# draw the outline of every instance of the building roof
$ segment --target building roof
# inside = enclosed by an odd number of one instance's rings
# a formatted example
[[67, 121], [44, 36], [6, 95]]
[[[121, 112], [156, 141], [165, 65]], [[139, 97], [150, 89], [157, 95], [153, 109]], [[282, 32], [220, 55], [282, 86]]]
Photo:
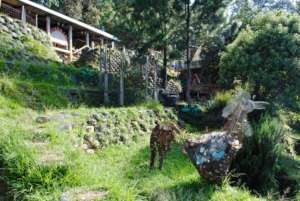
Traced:
[[113, 35], [99, 29], [87, 24], [75, 19], [65, 15], [53, 10], [46, 7], [40, 4], [33, 2], [29, 0], [17, 0], [22, 4], [30, 6], [36, 9], [40, 10], [49, 14], [55, 16], [64, 20], [72, 24], [76, 25], [80, 27], [88, 30], [94, 33], [105, 37], [106, 38], [111, 39], [109, 40], [119, 41], [117, 37], [113, 36]]

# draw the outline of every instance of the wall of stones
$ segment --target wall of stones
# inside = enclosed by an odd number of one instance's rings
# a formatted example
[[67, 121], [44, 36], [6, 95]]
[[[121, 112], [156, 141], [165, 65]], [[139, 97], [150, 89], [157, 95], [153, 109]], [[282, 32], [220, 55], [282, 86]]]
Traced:
[[0, 58], [14, 60], [24, 60], [33, 61], [34, 59], [43, 60], [49, 60], [58, 61], [60, 60], [53, 47], [49, 37], [46, 32], [36, 27], [29, 24], [23, 25], [21, 21], [17, 19], [12, 18], [2, 14], [0, 17], [0, 38], [1, 42], [0, 47]]

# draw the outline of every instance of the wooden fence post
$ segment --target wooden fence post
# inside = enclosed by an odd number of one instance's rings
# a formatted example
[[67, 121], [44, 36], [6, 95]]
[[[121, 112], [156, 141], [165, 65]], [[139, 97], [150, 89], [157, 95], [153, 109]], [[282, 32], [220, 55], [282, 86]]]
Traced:
[[105, 67], [104, 71], [105, 69], [104, 76], [104, 104], [108, 104], [109, 102], [108, 87], [108, 54], [107, 47], [105, 47], [104, 52], [104, 69]]
[[154, 90], [153, 88], [154, 92], [154, 100], [157, 101], [158, 101], [158, 97], [157, 86], [157, 69], [158, 65], [156, 61], [155, 63], [155, 64], [154, 68], [155, 66], [154, 73]]
[[121, 68], [120, 75], [120, 105], [123, 106], [124, 104], [124, 71], [126, 64], [126, 56], [125, 47], [123, 47], [122, 56]]
[[146, 58], [145, 71], [146, 87], [145, 94], [146, 92], [145, 96], [147, 101], [148, 99], [148, 84], [149, 80], [148, 82], [149, 76], [148, 68], [149, 64], [149, 57], [147, 56]]

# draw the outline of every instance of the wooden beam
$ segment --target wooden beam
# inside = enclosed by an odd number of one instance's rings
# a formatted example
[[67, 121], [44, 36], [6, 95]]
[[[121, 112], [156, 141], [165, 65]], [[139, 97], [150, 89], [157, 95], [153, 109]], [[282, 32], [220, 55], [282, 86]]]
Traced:
[[23, 25], [27, 24], [26, 23], [26, 9], [24, 5], [22, 5], [21, 19]]
[[36, 14], [35, 17], [35, 24], [37, 28], [38, 26], [38, 14]]
[[95, 44], [93, 40], [91, 43], [91, 48], [94, 49], [95, 49]]
[[68, 33], [69, 44], [70, 58], [70, 62], [74, 61], [73, 60], [73, 28], [71, 24], [69, 27], [69, 35]]
[[90, 37], [89, 32], [86, 32], [86, 46], [90, 47]]
[[50, 16], [47, 16], [46, 19], [46, 30], [48, 35], [50, 36], [51, 34], [51, 20]]
[[69, 50], [64, 49], [57, 47], [53, 47], [56, 51], [67, 54], [70, 54]]

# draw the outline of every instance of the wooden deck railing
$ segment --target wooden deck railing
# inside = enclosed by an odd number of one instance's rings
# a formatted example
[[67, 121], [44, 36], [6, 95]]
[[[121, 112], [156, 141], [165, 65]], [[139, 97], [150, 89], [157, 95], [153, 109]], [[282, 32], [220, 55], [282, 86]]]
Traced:
[[[21, 19], [21, 10], [13, 7], [7, 4], [3, 3], [2, 3], [0, 8], [0, 12], [4, 13], [9, 16], [13, 18], [20, 19]], [[28, 14], [26, 14], [26, 21], [31, 24], [34, 25], [35, 25], [35, 19], [33, 17]]]

